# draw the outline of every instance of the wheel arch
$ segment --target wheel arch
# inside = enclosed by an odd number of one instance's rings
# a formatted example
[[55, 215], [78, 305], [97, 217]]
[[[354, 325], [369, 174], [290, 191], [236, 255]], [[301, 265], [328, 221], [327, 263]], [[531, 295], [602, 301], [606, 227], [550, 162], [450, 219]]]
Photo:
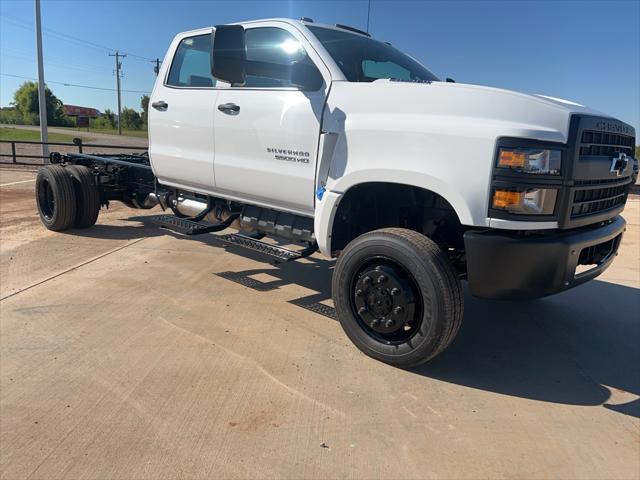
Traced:
[[[344, 247], [345, 239], [341, 239], [339, 229], [343, 227], [345, 209], [351, 205], [354, 200], [371, 194], [372, 190], [383, 192], [385, 197], [382, 202], [393, 201], [385, 206], [387, 211], [397, 210], [407, 203], [407, 197], [416, 194], [425, 198], [431, 198], [441, 202], [454, 215], [457, 226], [473, 224], [471, 211], [461, 196], [436, 179], [430, 177], [428, 182], [423, 181], [422, 176], [418, 174], [411, 182], [390, 180], [384, 174], [373, 179], [359, 181], [350, 185], [342, 191], [328, 190], [318, 202], [316, 207], [315, 230], [320, 251], [327, 256], [336, 256], [331, 253]], [[404, 226], [392, 223], [376, 225], [370, 229], [384, 227], [397, 227]], [[380, 200], [375, 208], [380, 209]], [[346, 239], [351, 239], [349, 234]]]

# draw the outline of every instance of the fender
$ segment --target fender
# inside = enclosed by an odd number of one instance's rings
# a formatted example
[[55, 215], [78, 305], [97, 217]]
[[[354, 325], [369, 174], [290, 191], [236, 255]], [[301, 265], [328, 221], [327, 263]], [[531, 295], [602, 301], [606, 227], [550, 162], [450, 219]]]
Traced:
[[[320, 252], [327, 257], [331, 257], [331, 237], [335, 217], [340, 201], [349, 190], [356, 186], [371, 182], [378, 182], [393, 183], [411, 186], [431, 191], [443, 197], [454, 209], [462, 224], [473, 225], [474, 221], [471, 211], [461, 195], [439, 179], [426, 174], [399, 170], [383, 169], [360, 170], [341, 178], [332, 185], [331, 189], [324, 192], [322, 198], [316, 200], [314, 227], [316, 238]], [[481, 220], [485, 226], [489, 225], [489, 219], [485, 218]]]

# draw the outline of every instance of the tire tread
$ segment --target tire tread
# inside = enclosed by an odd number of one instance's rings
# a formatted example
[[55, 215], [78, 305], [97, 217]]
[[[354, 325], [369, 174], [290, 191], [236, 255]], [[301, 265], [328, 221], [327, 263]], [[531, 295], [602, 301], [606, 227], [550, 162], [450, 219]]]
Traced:
[[[47, 229], [54, 231], [63, 231], [72, 226], [75, 220], [76, 212], [76, 203], [75, 192], [73, 182], [65, 167], [58, 165], [48, 165], [39, 169], [36, 179], [36, 201], [42, 222]], [[56, 204], [53, 216], [51, 221], [47, 221], [40, 208], [38, 197], [38, 193], [41, 182], [45, 180], [48, 181], [53, 192]]]
[[[352, 242], [352, 248], [357, 248], [368, 240], [372, 240], [381, 235], [399, 240], [411, 249], [424, 261], [431, 266], [430, 275], [436, 288], [440, 290], [442, 297], [443, 312], [441, 316], [444, 321], [437, 336], [435, 343], [428, 354], [414, 355], [408, 354], [402, 359], [387, 359], [389, 363], [406, 368], [413, 367], [430, 360], [447, 348], [453, 341], [461, 326], [463, 315], [463, 293], [460, 280], [449, 259], [440, 247], [428, 237], [418, 232], [402, 228], [393, 227], [376, 230], [363, 234]], [[341, 258], [339, 258], [334, 275], [334, 298], [340, 282]], [[384, 361], [381, 355], [371, 355]], [[343, 254], [349, 250], [348, 245]]]
[[100, 206], [100, 195], [95, 183], [93, 175], [88, 167], [80, 165], [69, 165], [67, 169], [75, 181], [76, 214], [74, 221], [74, 227], [79, 228], [88, 228], [92, 226], [96, 223], [99, 214]]

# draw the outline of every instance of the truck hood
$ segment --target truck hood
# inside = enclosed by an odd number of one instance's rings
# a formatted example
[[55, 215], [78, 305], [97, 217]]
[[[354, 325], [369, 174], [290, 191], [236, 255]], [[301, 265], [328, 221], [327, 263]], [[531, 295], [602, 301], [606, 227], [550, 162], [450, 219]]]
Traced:
[[516, 91], [481, 85], [458, 83], [443, 82], [419, 83], [385, 80], [379, 80], [372, 83], [381, 85], [385, 83], [402, 86], [411, 85], [418, 85], [424, 87], [428, 87], [432, 86], [445, 89], [445, 91], [456, 92], [460, 92], [464, 91], [466, 95], [495, 99], [499, 99], [502, 101], [512, 101], [525, 100], [536, 101], [543, 104], [559, 108], [572, 113], [578, 113], [601, 116], [609, 116], [601, 112], [590, 108], [586, 106], [573, 101], [540, 94], [528, 94]]
[[349, 90], [349, 96], [357, 96], [357, 101], [347, 102], [353, 106], [350, 113], [352, 120], [366, 123], [393, 122], [406, 128], [409, 123], [415, 128], [433, 132], [451, 129], [458, 132], [463, 128], [490, 136], [513, 136], [551, 141], [567, 142], [571, 114], [591, 115], [611, 118], [606, 114], [571, 101], [540, 95], [534, 95], [479, 85], [443, 82], [419, 83], [384, 80], [378, 80], [372, 83], [339, 85], [337, 90]]

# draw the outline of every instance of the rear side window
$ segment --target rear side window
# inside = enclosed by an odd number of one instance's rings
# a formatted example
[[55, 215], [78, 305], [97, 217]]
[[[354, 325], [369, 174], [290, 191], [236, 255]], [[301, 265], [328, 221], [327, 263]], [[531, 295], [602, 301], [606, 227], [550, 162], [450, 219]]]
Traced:
[[201, 88], [215, 86], [216, 81], [211, 74], [211, 57], [212, 43], [210, 34], [184, 38], [179, 44], [172, 62], [167, 82], [170, 86]]

